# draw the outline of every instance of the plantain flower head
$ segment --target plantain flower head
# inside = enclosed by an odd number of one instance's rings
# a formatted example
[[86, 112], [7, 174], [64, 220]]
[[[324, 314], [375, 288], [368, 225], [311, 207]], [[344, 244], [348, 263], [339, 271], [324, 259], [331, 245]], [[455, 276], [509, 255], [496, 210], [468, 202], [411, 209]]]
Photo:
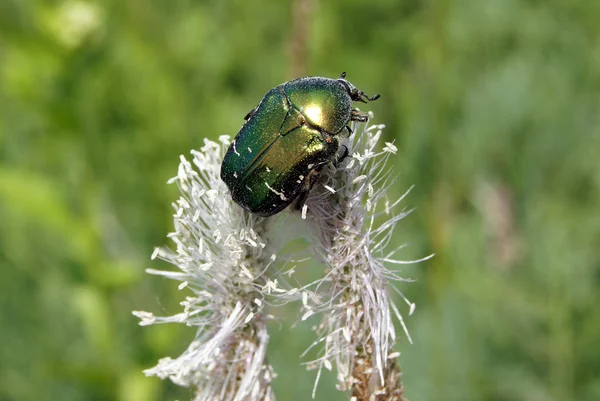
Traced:
[[396, 359], [399, 354], [393, 348], [396, 338], [393, 315], [398, 320], [408, 338], [412, 342], [401, 312], [392, 299], [390, 292], [397, 293], [407, 305], [409, 315], [413, 313], [415, 307], [393, 283], [411, 281], [400, 276], [399, 272], [389, 267], [419, 261], [403, 261], [393, 257], [402, 247], [388, 249], [397, 223], [411, 211], [398, 208], [406, 193], [394, 201], [386, 194], [397, 174], [386, 166], [390, 156], [397, 153], [395, 144], [381, 141], [384, 125], [354, 124], [354, 134], [348, 140], [347, 146], [351, 155], [342, 163], [327, 173], [325, 178], [311, 194], [304, 211], [315, 227], [318, 238], [318, 254], [322, 255], [327, 267], [324, 277], [315, 286], [311, 296], [306, 297], [304, 318], [316, 313], [324, 315], [316, 330], [318, 337], [311, 347], [320, 346], [319, 358], [308, 363], [309, 367], [318, 367], [317, 383], [322, 368], [332, 369], [334, 363], [337, 369], [338, 390], [349, 391], [356, 400], [366, 400], [377, 394], [377, 400], [402, 400], [402, 389]]
[[177, 176], [168, 181], [178, 185], [181, 196], [174, 204], [174, 231], [168, 235], [175, 245], [174, 249], [156, 248], [151, 258], [158, 257], [173, 265], [175, 270], [163, 271], [149, 269], [150, 273], [181, 281], [179, 288], [190, 293], [181, 304], [184, 311], [172, 316], [159, 317], [147, 312], [134, 312], [141, 320], [140, 325], [163, 323], [181, 323], [197, 328], [195, 339], [178, 358], [162, 358], [155, 367], [144, 371], [148, 375], [169, 378], [176, 384], [197, 389], [195, 400], [269, 400], [274, 398], [270, 387], [273, 371], [266, 361], [266, 350], [269, 339], [264, 311], [266, 294], [280, 291], [275, 280], [266, 277], [275, 256], [265, 254], [265, 219], [254, 216], [244, 211], [232, 201], [226, 186], [220, 178], [220, 167], [223, 154], [229, 143], [229, 137], [223, 136], [220, 144], [206, 140], [201, 151], [192, 151], [192, 163], [182, 156]]

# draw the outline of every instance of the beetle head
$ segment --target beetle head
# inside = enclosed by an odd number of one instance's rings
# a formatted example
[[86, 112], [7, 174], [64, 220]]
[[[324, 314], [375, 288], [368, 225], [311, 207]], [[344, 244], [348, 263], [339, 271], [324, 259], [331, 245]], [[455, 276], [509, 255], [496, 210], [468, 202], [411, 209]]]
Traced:
[[346, 89], [348, 93], [353, 101], [359, 101], [365, 103], [368, 101], [373, 101], [379, 98], [381, 96], [378, 94], [371, 97], [367, 96], [365, 93], [358, 89], [348, 81], [345, 78], [347, 73], [343, 72], [338, 80]]

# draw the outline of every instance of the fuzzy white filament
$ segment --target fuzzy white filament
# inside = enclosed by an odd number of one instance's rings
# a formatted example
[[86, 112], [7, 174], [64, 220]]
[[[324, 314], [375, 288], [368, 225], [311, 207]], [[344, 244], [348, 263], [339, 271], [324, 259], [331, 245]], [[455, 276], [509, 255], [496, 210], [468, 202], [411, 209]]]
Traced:
[[181, 281], [180, 289], [191, 290], [191, 295], [182, 303], [183, 311], [173, 316], [159, 317], [147, 312], [134, 312], [141, 320], [140, 325], [177, 322], [198, 328], [195, 339], [177, 359], [164, 358], [153, 368], [146, 370], [146, 374], [171, 379], [174, 383], [196, 389], [195, 400], [274, 400], [271, 388], [272, 369], [266, 362], [266, 351], [269, 338], [263, 312], [265, 294], [272, 288], [278, 288], [265, 275], [275, 255], [264, 255], [264, 219], [256, 217], [244, 211], [232, 201], [226, 186], [220, 178], [220, 167], [224, 151], [229, 142], [228, 137], [221, 137], [221, 145], [207, 140], [201, 151], [192, 151], [194, 166], [182, 156], [178, 175], [168, 182], [178, 184], [181, 194], [180, 199], [174, 203], [174, 232], [167, 236], [175, 243], [175, 250], [157, 248], [152, 255], [177, 266], [177, 271], [148, 270], [148, 272]]
[[311, 193], [307, 203], [319, 236], [319, 253], [325, 257], [328, 267], [325, 277], [315, 286], [315, 297], [308, 297], [304, 307], [307, 313], [323, 313], [323, 318], [316, 330], [319, 337], [311, 347], [322, 347], [319, 357], [307, 365], [318, 368], [317, 383], [322, 367], [331, 369], [331, 361], [335, 361], [338, 373], [338, 390], [351, 392], [351, 396], [360, 401], [378, 395], [377, 400], [400, 400], [403, 394], [393, 348], [396, 336], [392, 316], [396, 316], [410, 341], [410, 337], [398, 308], [393, 303], [388, 290], [396, 291], [412, 310], [414, 306], [395, 287], [387, 285], [392, 281], [410, 281], [399, 276], [397, 272], [386, 267], [386, 263], [396, 264], [409, 263], [392, 258], [397, 250], [386, 251], [396, 224], [411, 211], [395, 211], [405, 195], [390, 203], [386, 193], [397, 173], [385, 168], [387, 159], [398, 150], [392, 143], [379, 144], [384, 125], [356, 124], [348, 145], [353, 156], [325, 174], [325, 181]]

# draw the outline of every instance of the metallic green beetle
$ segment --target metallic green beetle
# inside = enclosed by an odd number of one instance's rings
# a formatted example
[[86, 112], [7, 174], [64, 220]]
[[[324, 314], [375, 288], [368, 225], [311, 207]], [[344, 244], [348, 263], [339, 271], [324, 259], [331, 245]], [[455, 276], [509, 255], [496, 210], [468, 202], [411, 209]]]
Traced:
[[352, 101], [375, 101], [379, 96], [368, 97], [345, 79], [345, 72], [338, 79], [315, 77], [300, 78], [282, 84], [270, 90], [255, 109], [245, 117], [245, 123], [233, 141], [224, 157], [221, 168], [221, 177], [230, 190], [232, 199], [246, 210], [264, 217], [278, 213], [297, 199], [296, 207], [301, 208], [324, 165], [338, 162], [347, 155], [348, 149], [340, 157], [341, 135], [344, 130], [351, 134], [349, 121], [367, 121], [367, 115], [352, 108]]

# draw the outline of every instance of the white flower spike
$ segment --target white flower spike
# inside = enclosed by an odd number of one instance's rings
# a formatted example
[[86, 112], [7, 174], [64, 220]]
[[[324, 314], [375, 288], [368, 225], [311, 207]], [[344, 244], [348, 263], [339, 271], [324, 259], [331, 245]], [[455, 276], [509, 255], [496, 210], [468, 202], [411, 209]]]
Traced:
[[196, 389], [195, 401], [222, 400], [274, 400], [270, 384], [274, 373], [266, 361], [266, 351], [269, 338], [263, 312], [265, 294], [270, 282], [265, 275], [275, 256], [263, 254], [264, 219], [256, 217], [244, 211], [232, 201], [227, 188], [219, 176], [222, 156], [229, 143], [228, 137], [220, 137], [222, 145], [206, 140], [202, 151], [192, 151], [194, 168], [182, 155], [178, 175], [168, 182], [178, 184], [182, 197], [173, 204], [175, 231], [168, 236], [176, 245], [175, 250], [157, 248], [151, 256], [161, 258], [177, 267], [179, 271], [160, 271], [149, 269], [149, 273], [181, 281], [180, 288], [191, 289], [192, 293], [183, 303], [184, 311], [169, 317], [159, 317], [147, 312], [134, 312], [141, 320], [140, 325], [175, 322], [197, 327], [196, 338], [177, 359], [164, 358], [153, 368], [146, 370], [146, 374], [170, 379], [177, 384]]
[[[397, 292], [413, 311], [414, 307], [390, 282], [411, 280], [400, 277], [397, 272], [386, 268], [385, 263], [398, 264], [419, 262], [392, 259], [397, 250], [385, 253], [395, 225], [411, 211], [394, 212], [406, 194], [390, 204], [386, 192], [395, 178], [395, 173], [385, 167], [390, 155], [396, 153], [397, 147], [388, 141], [379, 151], [383, 125], [368, 125], [361, 123], [355, 125], [348, 144], [352, 157], [327, 173], [324, 183], [310, 194], [307, 204], [318, 233], [319, 254], [324, 255], [328, 266], [325, 277], [315, 286], [315, 303], [304, 304], [304, 309], [313, 313], [322, 313], [323, 318], [316, 330], [319, 337], [310, 348], [321, 345], [322, 349], [318, 359], [308, 363], [309, 367], [319, 368], [313, 396], [322, 368], [331, 369], [331, 360], [336, 363], [338, 374], [338, 390], [349, 392], [357, 400], [393, 400], [403, 400], [403, 389], [395, 359], [398, 354], [393, 349], [396, 336], [392, 316], [396, 316], [409, 339], [412, 342], [402, 316], [390, 297], [389, 290]], [[375, 219], [384, 221], [376, 226]]]

